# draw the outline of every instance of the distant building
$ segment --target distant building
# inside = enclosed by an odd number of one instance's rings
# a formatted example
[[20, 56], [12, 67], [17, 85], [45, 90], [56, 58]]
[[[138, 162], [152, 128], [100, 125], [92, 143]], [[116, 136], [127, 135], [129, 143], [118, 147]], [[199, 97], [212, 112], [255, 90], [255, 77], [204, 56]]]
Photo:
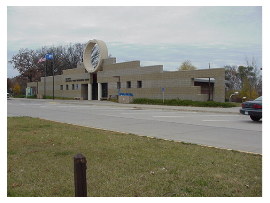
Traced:
[[54, 76], [54, 89], [53, 86], [53, 76], [44, 77], [38, 82], [31, 82], [26, 85], [31, 88], [32, 94], [37, 94], [39, 99], [45, 95], [52, 96], [54, 91], [54, 97], [60, 97], [75, 98], [85, 100], [96, 100], [107, 99], [110, 97], [115, 97], [120, 93], [132, 93], [135, 98], [145, 98], [162, 99], [164, 94], [165, 99], [176, 99], [200, 101], [208, 101], [210, 91], [210, 100], [224, 102], [225, 98], [225, 68], [202, 69], [190, 71], [163, 71], [163, 65], [148, 66], [142, 67], [139, 61], [133, 61], [120, 63], [116, 63], [116, 58], [109, 58], [106, 44], [100, 40], [89, 40], [84, 51], [83, 62], [79, 62], [76, 68], [64, 70], [62, 75], [58, 75]]

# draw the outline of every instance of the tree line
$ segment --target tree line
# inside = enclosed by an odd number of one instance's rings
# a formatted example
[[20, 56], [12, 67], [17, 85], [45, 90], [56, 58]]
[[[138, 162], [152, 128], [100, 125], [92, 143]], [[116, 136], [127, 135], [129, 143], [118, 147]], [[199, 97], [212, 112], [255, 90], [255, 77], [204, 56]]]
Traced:
[[224, 67], [225, 69], [226, 91], [226, 99], [229, 99], [230, 95], [234, 94], [236, 91], [239, 94], [235, 97], [241, 98], [246, 97], [246, 100], [251, 100], [257, 98], [257, 97], [262, 95], [262, 79], [261, 68], [258, 68], [255, 61], [253, 59], [251, 63], [250, 64], [247, 60], [247, 65], [245, 66], [232, 66], [228, 65]]
[[39, 62], [40, 59], [44, 58], [47, 53], [53, 53], [54, 73], [56, 75], [62, 74], [63, 70], [69, 69], [76, 68], [78, 62], [82, 61], [83, 57], [83, 52], [85, 44], [79, 43], [74, 44], [54, 46], [49, 47], [45, 46], [39, 49], [33, 50], [35, 49], [20, 49], [17, 54], [14, 55], [8, 63], [12, 64], [14, 69], [17, 69], [20, 75], [14, 78], [8, 78], [8, 91], [13, 93], [14, 88], [14, 94], [24, 94], [27, 82], [40, 81], [40, 77], [49, 76], [53, 75], [53, 69], [52, 71], [51, 61], [47, 61]]
[[[261, 70], [257, 65], [256, 61], [253, 57], [251, 61], [251, 62], [246, 57], [246, 66], [236, 66], [226, 65], [224, 66], [225, 70], [225, 77], [226, 93], [225, 97], [227, 101], [229, 100], [230, 96], [236, 92], [238, 92], [238, 96], [237, 94], [234, 99], [240, 101], [241, 101], [244, 96], [247, 100], [251, 100], [257, 98], [257, 97], [262, 95], [262, 79]], [[178, 71], [195, 70], [197, 69], [191, 62], [190, 60], [186, 60], [179, 66]]]
[[55, 69], [55, 74], [57, 75], [62, 74], [62, 70], [68, 69], [75, 68], [78, 62], [82, 61], [84, 44], [78, 43], [74, 43], [76, 44], [71, 44], [63, 46], [62, 45], [55, 47], [43, 47], [40, 49], [35, 50], [29, 49], [20, 49], [18, 54], [14, 55], [9, 62], [16, 69], [17, 69], [22, 77], [26, 77], [29, 83], [40, 79], [40, 77], [45, 76], [45, 66], [47, 65], [46, 75], [49, 76], [53, 74], [53, 71], [50, 65], [49, 66], [47, 61], [39, 63], [39, 59], [44, 58], [47, 53], [53, 53], [53, 61]]

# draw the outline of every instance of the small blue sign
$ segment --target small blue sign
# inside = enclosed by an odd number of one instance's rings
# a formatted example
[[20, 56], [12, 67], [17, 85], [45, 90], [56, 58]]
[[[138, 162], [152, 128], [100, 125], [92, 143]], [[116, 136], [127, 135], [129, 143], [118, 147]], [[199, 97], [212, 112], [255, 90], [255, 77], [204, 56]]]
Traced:
[[133, 96], [133, 94], [131, 93], [119, 93], [119, 96]]
[[165, 92], [165, 88], [162, 88], [162, 92]]
[[45, 58], [48, 60], [52, 60], [53, 58], [53, 54], [51, 53], [49, 53], [45, 55]]

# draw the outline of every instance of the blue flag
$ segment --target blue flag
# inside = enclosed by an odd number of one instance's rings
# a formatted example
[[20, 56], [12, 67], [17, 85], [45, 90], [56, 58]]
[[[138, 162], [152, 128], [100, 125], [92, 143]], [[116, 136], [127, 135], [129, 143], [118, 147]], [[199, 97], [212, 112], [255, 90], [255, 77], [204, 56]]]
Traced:
[[45, 55], [45, 58], [48, 60], [52, 60], [53, 58], [53, 54], [51, 53], [49, 53]]

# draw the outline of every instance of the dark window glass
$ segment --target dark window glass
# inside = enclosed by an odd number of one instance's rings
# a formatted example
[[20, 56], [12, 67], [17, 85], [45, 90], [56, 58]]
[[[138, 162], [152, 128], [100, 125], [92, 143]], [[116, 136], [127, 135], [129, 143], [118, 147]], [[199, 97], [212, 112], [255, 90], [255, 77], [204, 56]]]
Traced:
[[127, 88], [131, 88], [131, 81], [127, 81]]

